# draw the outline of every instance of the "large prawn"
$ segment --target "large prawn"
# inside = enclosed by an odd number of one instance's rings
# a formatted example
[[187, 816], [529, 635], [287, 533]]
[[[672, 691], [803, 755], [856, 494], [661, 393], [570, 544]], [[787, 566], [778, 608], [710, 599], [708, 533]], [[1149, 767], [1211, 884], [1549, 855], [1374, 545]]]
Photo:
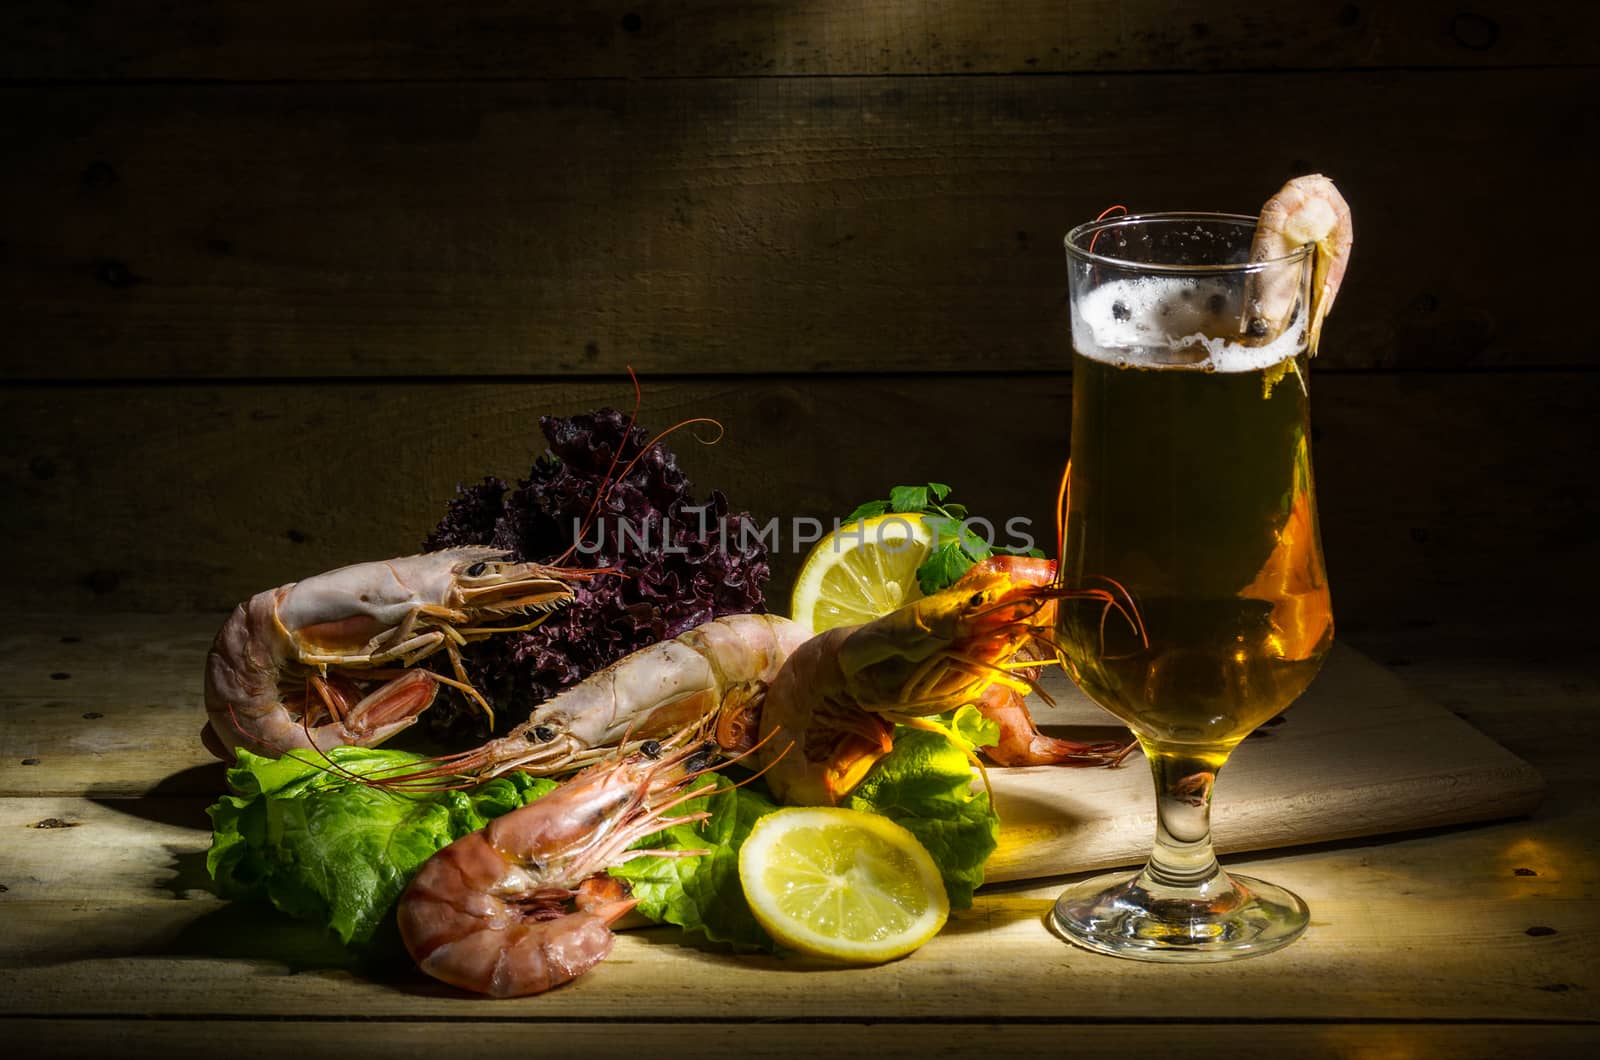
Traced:
[[[1310, 244], [1313, 252], [1307, 347], [1315, 356], [1322, 326], [1341, 285], [1353, 245], [1353, 227], [1350, 208], [1331, 180], [1318, 173], [1290, 179], [1264, 206], [1260, 213], [1249, 259], [1257, 263], [1283, 258]], [[1295, 321], [1300, 303], [1300, 270], [1268, 269], [1255, 273], [1247, 311], [1259, 324], [1253, 330], [1268, 339], [1275, 338]]]
[[[221, 758], [231, 759], [236, 747], [275, 757], [295, 748], [329, 749], [341, 745], [375, 746], [411, 724], [432, 702], [440, 684], [457, 687], [488, 713], [489, 705], [465, 677], [458, 646], [499, 633], [532, 628], [573, 596], [568, 581], [602, 573], [504, 561], [507, 553], [493, 548], [466, 547], [348, 566], [257, 594], [234, 609], [213, 642], [205, 666], [206, 746]], [[407, 667], [442, 650], [449, 655], [456, 677]], [[511, 616], [533, 615], [523, 624], [496, 625]]]
[[622, 882], [598, 875], [610, 867], [641, 856], [684, 857], [704, 853], [691, 850], [627, 850], [634, 841], [671, 825], [705, 819], [706, 812], [670, 817], [668, 813], [700, 793], [689, 786], [715, 755], [715, 747], [694, 739], [694, 730], [685, 731], [674, 751], [652, 741], [634, 754], [594, 765], [547, 795], [446, 846], [424, 863], [398, 902], [397, 917], [403, 944], [425, 973], [459, 988], [496, 997], [534, 995], [579, 977], [608, 955], [615, 941], [609, 927], [636, 904]]
[[806, 626], [772, 614], [737, 614], [711, 620], [671, 639], [640, 649], [547, 700], [510, 732], [475, 749], [437, 758], [419, 768], [411, 767], [380, 777], [369, 777], [367, 783], [413, 788], [430, 780], [453, 784], [458, 777], [485, 779], [513, 770], [547, 776], [563, 776], [616, 753], [630, 753], [649, 743], [718, 719], [720, 742], [729, 747], [747, 749], [755, 740], [738, 726], [753, 724], [753, 713], [792, 654], [812, 636]]
[[1120, 587], [1068, 590], [1048, 583], [1054, 566], [1022, 557], [998, 557], [974, 567], [950, 589], [921, 599], [870, 623], [827, 630], [798, 648], [768, 690], [761, 707], [756, 762], [766, 767], [769, 786], [782, 802], [794, 804], [834, 804], [847, 795], [891, 748], [895, 723], [933, 729], [927, 717], [971, 704], [999, 714], [1012, 731], [1013, 749], [1024, 760], [1032, 756], [1067, 764], [1114, 765], [1129, 753], [1132, 742], [1081, 744], [1064, 741], [1040, 743], [1021, 696], [1037, 689], [1031, 673], [1051, 643], [1055, 600], [1069, 594], [1095, 597], [1138, 629], [1138, 615]]

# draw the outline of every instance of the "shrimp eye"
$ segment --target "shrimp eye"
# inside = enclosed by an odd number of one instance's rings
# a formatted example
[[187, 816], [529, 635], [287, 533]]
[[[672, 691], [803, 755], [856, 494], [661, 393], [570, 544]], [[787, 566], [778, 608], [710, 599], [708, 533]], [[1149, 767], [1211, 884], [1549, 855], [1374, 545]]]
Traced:
[[659, 758], [662, 750], [659, 741], [653, 739], [645, 741], [641, 746], [640, 751], [647, 757], [653, 759]]
[[697, 773], [703, 771], [720, 758], [720, 751], [714, 740], [703, 745], [693, 753], [685, 763], [684, 768], [689, 773]]
[[479, 560], [466, 569], [466, 574], [470, 577], [478, 577], [485, 573], [487, 569], [487, 563]]
[[548, 726], [542, 725], [534, 726], [533, 734], [538, 741], [543, 742], [548, 742], [554, 739], [555, 733], [553, 729]]

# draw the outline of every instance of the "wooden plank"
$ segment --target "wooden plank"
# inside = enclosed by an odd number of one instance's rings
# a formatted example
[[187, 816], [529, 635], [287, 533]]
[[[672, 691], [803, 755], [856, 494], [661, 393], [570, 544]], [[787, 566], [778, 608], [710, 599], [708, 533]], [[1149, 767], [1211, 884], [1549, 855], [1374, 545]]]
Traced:
[[[0, 394], [0, 419], [11, 426], [0, 442], [0, 536], [29, 546], [7, 551], [0, 564], [16, 612], [225, 610], [254, 593], [341, 564], [412, 552], [442, 512], [456, 484], [490, 471], [511, 479], [524, 475], [543, 445], [535, 419], [630, 401], [631, 391], [621, 382], [455, 385], [14, 387]], [[1598, 589], [1591, 512], [1559, 454], [1595, 449], [1600, 380], [1589, 374], [1344, 376], [1330, 372], [1316, 381], [1316, 453], [1323, 531], [1342, 629], [1395, 628], [1456, 613], [1480, 616], [1488, 628], [1514, 628], [1528, 616], [1576, 620]], [[646, 382], [643, 423], [658, 427], [692, 416], [717, 416], [729, 430], [720, 446], [705, 449], [684, 438], [674, 445], [702, 495], [715, 486], [762, 519], [781, 517], [785, 538], [773, 555], [772, 601], [782, 608], [799, 559], [787, 521], [794, 515], [830, 519], [899, 482], [947, 481], [975, 511], [997, 521], [1026, 516], [1046, 548], [1052, 543], [1054, 490], [1065, 451], [1070, 394], [1066, 377], [841, 378], [793, 377]], [[1515, 556], [1516, 578], [1487, 576], [1485, 561], [1492, 556]]]
[[1525, 307], [1583, 304], [1583, 239], [1551, 241], [1537, 270], [1504, 268], [1504, 244], [1482, 236], [1507, 203], [1581, 201], [1599, 178], [1587, 71], [1550, 70], [1048, 78], [829, 78], [504, 83], [13, 88], [0, 94], [10, 164], [0, 172], [0, 200], [13, 205], [0, 232], [0, 334], [6, 334], [5, 379], [596, 374], [809, 371], [1056, 371], [1067, 361], [1062, 233], [1115, 201], [1139, 209], [1254, 210], [1292, 172], [1328, 171], [1347, 191], [1360, 233], [1353, 266], [1324, 341], [1323, 367], [1593, 366], [1600, 346], [1571, 342], [1563, 315]]
[[726, 4], [710, 0], [572, 0], [525, 8], [481, 0], [448, 7], [406, 1], [373, 7], [354, 3], [277, 3], [268, 11], [240, 0], [210, 4], [201, 15], [149, 0], [85, 7], [38, 0], [12, 0], [0, 20], [0, 78], [382, 79], [729, 76], [1310, 68], [1594, 63], [1597, 23], [1589, 6], [1576, 3], [1530, 5], [1484, 0], [1467, 9], [1441, 0], [1417, 0], [1362, 6], [1333, 2], [1202, 3], [1197, 0], [1095, 0], [1007, 2], [1002, 15], [984, 5], [931, 3], [921, 0]]
[[[1285, 847], [1522, 815], [1536, 807], [1545, 786], [1535, 770], [1445, 711], [1406, 690], [1394, 677], [1349, 649], [1337, 646], [1323, 672], [1286, 721], [1244, 744], [1218, 782], [1215, 822], [1218, 849], [1227, 852]], [[988, 882], [1003, 882], [1142, 862], [1155, 828], [1150, 779], [1139, 762], [1121, 769], [1065, 770], [1048, 766], [988, 771], [1002, 825], [999, 848], [985, 869]], [[116, 773], [150, 766], [153, 751], [167, 772], [146, 775], [145, 784], [163, 793], [219, 791], [221, 777], [194, 735], [200, 710], [130, 711], [115, 693], [104, 699], [104, 713], [145, 723], [142, 739], [118, 745], [109, 725], [86, 726], [60, 710], [11, 708], [0, 726], [0, 791], [26, 790], [32, 780], [82, 775], [78, 764], [88, 757], [104, 778], [89, 782], [91, 799], [117, 791]], [[107, 830], [75, 828], [126, 806], [80, 813], [30, 798], [10, 807], [27, 819], [8, 822], [55, 850], [64, 846], [62, 839], [93, 841]], [[1036, 702], [1034, 713], [1044, 723], [1104, 725], [1109, 719], [1056, 673], [1045, 684], [1060, 706], [1052, 713]], [[193, 807], [140, 800], [157, 824], [176, 819], [206, 825]], [[196, 651], [193, 668], [172, 691], [171, 700], [193, 700], [201, 654]], [[74, 863], [101, 860], [93, 850], [70, 859]], [[116, 838], [111, 848], [125, 854], [131, 843]], [[124, 764], [121, 746], [137, 756]], [[109, 889], [126, 894], [126, 880]], [[115, 682], [114, 670], [100, 679]]]
[[[0, 938], [0, 966], [7, 969], [6, 1014], [40, 1016], [339, 1020], [359, 1011], [365, 1019], [613, 1020], [619, 997], [628, 997], [627, 1018], [742, 1022], [759, 1012], [764, 1020], [948, 1020], [951, 983], [961, 984], [961, 1019], [986, 1022], [1140, 1020], [1157, 1011], [1170, 1019], [1249, 1020], [1565, 1020], [1592, 1024], [1593, 951], [1600, 922], [1592, 897], [1600, 878], [1600, 836], [1589, 786], [1578, 785], [1575, 798], [1530, 820], [1358, 846], [1325, 846], [1291, 855], [1229, 859], [1231, 865], [1292, 886], [1311, 902], [1315, 919], [1306, 939], [1279, 955], [1220, 969], [1170, 969], [1095, 958], [1054, 941], [1040, 922], [1061, 882], [986, 888], [940, 937], [909, 959], [880, 969], [846, 970], [685, 947], [670, 929], [628, 933], [604, 967], [570, 987], [536, 999], [493, 1006], [452, 995], [401, 967], [362, 967], [311, 930], [256, 907], [220, 903], [206, 891], [200, 861], [208, 837], [198, 813], [204, 798], [26, 797], [0, 800], [7, 931]], [[50, 679], [12, 662], [5, 683], [32, 694]], [[7, 659], [22, 658], [48, 638], [38, 632], [5, 640]], [[1554, 695], [1530, 711], [1527, 724], [1536, 732], [1566, 704]], [[157, 685], [190, 668], [157, 658], [144, 680]], [[148, 733], [151, 746], [174, 746], [177, 727], [158, 725]], [[1561, 751], [1566, 738], [1547, 735], [1540, 755]], [[32, 708], [8, 703], [0, 716], [9, 723]], [[1094, 990], [1059, 989], [1092, 977]], [[1276, 735], [1241, 754], [1268, 752]], [[1284, 986], [1315, 980], [1314, 993]], [[1025, 978], [994, 970], [1029, 967]]]
[[[803, 959], [736, 955], [684, 945], [674, 928], [623, 933], [605, 964], [565, 988], [537, 997], [486, 1005], [426, 979], [402, 962], [353, 969], [348, 959], [312, 948], [279, 918], [253, 910], [181, 902], [105, 905], [57, 902], [7, 902], [12, 925], [0, 943], [0, 963], [8, 974], [7, 1011], [38, 1016], [345, 1017], [356, 1011], [369, 1018], [611, 1019], [623, 998], [630, 1019], [748, 1020], [754, 1012], [766, 1019], [941, 1019], [952, 1015], [949, 989], [959, 983], [962, 1019], [1005, 1021], [1043, 1014], [1060, 1020], [1137, 1019], [1156, 1011], [1173, 1020], [1595, 1020], [1588, 993], [1598, 985], [1589, 955], [1600, 936], [1592, 901], [1465, 900], [1397, 879], [1382, 901], [1347, 899], [1288, 860], [1251, 867], [1306, 896], [1316, 916], [1305, 938], [1278, 954], [1229, 966], [1170, 967], [1109, 960], [1052, 937], [1042, 921], [1060, 887], [981, 897], [933, 940], [905, 960], [873, 968], [836, 968]], [[1527, 935], [1529, 925], [1555, 927], [1555, 934]], [[1313, 981], [1316, 992], [1284, 986]], [[1095, 989], [1061, 989], [1085, 981]], [[1025, 977], [1001, 972], [1027, 967]]]
[[1520, 757], [1535, 759], [1549, 789], [1542, 817], [1583, 801], [1593, 782], [1593, 763], [1587, 735], [1589, 719], [1600, 716], [1600, 675], [1595, 668], [1593, 643], [1582, 624], [1562, 624], [1530, 615], [1510, 628], [1485, 627], [1477, 615], [1470, 612], [1411, 627], [1351, 634], [1344, 640], [1394, 673], [1430, 701], [1438, 703]]
[[[966, 1057], [978, 1048], [995, 1055], [1042, 1055], [1069, 1041], [1074, 1056], [1121, 1056], [1146, 1051], [1178, 1056], [1197, 1050], [1240, 1058], [1337, 1057], [1396, 1054], [1420, 1060], [1478, 1055], [1580, 1056], [1592, 1051], [1597, 1039], [1594, 1027], [1514, 1023], [1449, 1025], [1397, 1023], [1351, 1025], [1163, 1023], [1097, 1025], [1062, 1021], [991, 1026], [965, 1021], [910, 1024], [887, 1019], [865, 1025], [811, 1020], [800, 1026], [667, 1022], [552, 1024], [476, 1019], [471, 1030], [472, 1049], [491, 1054], [524, 1050], [535, 1033], [540, 1052], [623, 1060], [638, 1056], [641, 1040], [662, 1054], [737, 1059], [787, 1048], [844, 1060], [893, 1056]], [[156, 1060], [215, 1056], [217, 1042], [227, 1040], [230, 1058], [276, 1060], [289, 1052], [300, 1056], [370, 1054], [448, 1056], [462, 1047], [463, 1029], [450, 1023], [374, 1022], [153, 1020], [4, 1020], [0, 1032], [30, 1056], [75, 1058], [93, 1053]]]
[[[156, 934], [204, 915], [220, 922], [248, 921], [260, 928], [254, 935], [287, 930], [296, 944], [324, 957], [345, 957], [318, 929], [252, 906], [234, 908], [214, 896], [203, 863], [212, 836], [204, 809], [222, 792], [220, 785], [206, 794], [179, 797], [33, 796], [0, 798], [0, 828], [6, 838], [0, 877], [7, 903], [56, 903], [73, 910], [157, 906], [178, 911], [160, 915], [150, 926]], [[1391, 836], [1368, 844], [1373, 851], [1351, 861], [1352, 844], [1326, 844], [1269, 854], [1233, 855], [1225, 859], [1231, 867], [1255, 864], [1268, 874], [1293, 861], [1296, 873], [1322, 878], [1318, 895], [1373, 902], [1385, 900], [1397, 878], [1422, 879], [1455, 898], [1518, 903], [1535, 899], [1553, 901], [1575, 912], [1600, 880], [1597, 808], [1573, 799], [1548, 802], [1534, 817], [1492, 825]], [[1047, 894], [1060, 885], [1041, 881], [990, 882], [982, 893], [992, 897], [1030, 893]], [[63, 941], [53, 928], [42, 928], [28, 948], [10, 952], [18, 960], [42, 957]], [[224, 956], [233, 951], [218, 949], [209, 955]]]
[[[1441, 708], [1410, 692], [1393, 676], [1348, 648], [1336, 646], [1321, 674], [1280, 725], [1260, 730], [1238, 749], [1217, 780], [1213, 818], [1217, 848], [1223, 852], [1267, 849], [1522, 815], [1532, 810], [1541, 800], [1545, 784], [1534, 769]], [[1049, 767], [990, 770], [995, 804], [1003, 823], [999, 847], [985, 868], [987, 881], [1005, 881], [1141, 863], [1148, 854], [1155, 829], [1153, 788], [1146, 770], [1137, 762], [1123, 769], [1070, 771]], [[1035, 705], [1034, 714], [1040, 721], [1093, 722], [1105, 715], [1057, 673], [1046, 684], [1063, 708], [1058, 716]]]
[[[50, 796], [121, 800], [140, 796], [209, 798], [222, 789], [221, 769], [200, 744], [202, 659], [220, 619], [201, 615], [84, 615], [33, 618], [25, 629], [13, 622], [0, 635], [0, 657], [8, 658], [0, 703], [0, 796]], [[1446, 681], [1438, 677], [1423, 686], [1525, 758], [1538, 758], [1559, 807], [1567, 796], [1585, 791], [1589, 774], [1582, 728], [1600, 702], [1596, 684], [1586, 673], [1543, 677], [1537, 669], [1511, 666], [1486, 645], [1475, 666], [1454, 665], [1458, 676]], [[1350, 653], [1342, 655], [1341, 670], [1368, 691], [1381, 679]], [[1097, 716], [1040, 709], [1036, 712], [1043, 724], [1096, 723]], [[174, 808], [162, 814], [205, 826], [199, 811]], [[1383, 680], [1382, 695], [1405, 700], [1405, 691]], [[1077, 694], [1057, 688], [1062, 700], [1088, 711]]]

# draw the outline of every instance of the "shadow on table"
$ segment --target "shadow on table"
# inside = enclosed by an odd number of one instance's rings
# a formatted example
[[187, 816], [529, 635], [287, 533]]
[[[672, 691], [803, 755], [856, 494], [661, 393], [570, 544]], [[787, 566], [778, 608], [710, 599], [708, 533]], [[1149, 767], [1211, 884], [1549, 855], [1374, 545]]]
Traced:
[[285, 966], [292, 973], [335, 969], [364, 970], [365, 958], [340, 944], [321, 926], [292, 919], [264, 902], [229, 902], [188, 922], [151, 954], [168, 957], [201, 957], [269, 962]]
[[124, 815], [165, 825], [210, 831], [211, 824], [204, 810], [209, 803], [226, 792], [225, 767], [219, 762], [189, 768], [168, 775], [139, 797], [128, 797], [126, 790], [115, 784], [91, 784], [85, 793], [86, 798], [97, 805]]

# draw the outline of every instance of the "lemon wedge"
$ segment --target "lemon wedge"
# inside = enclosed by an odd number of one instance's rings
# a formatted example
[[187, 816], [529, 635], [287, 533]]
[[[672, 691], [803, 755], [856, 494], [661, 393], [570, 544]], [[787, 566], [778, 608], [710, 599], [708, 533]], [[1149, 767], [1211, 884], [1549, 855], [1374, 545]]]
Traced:
[[798, 952], [854, 963], [879, 963], [909, 954], [935, 935], [947, 921], [949, 906], [944, 884], [932, 857], [911, 832], [883, 816], [848, 809], [799, 807], [779, 810], [759, 820], [739, 851], [739, 871], [742, 888], [756, 920], [781, 944]]
[[819, 540], [806, 557], [792, 594], [791, 615], [794, 620], [809, 624], [814, 632], [874, 620], [922, 596], [915, 573], [934, 548], [934, 535], [918, 514], [889, 514], [846, 524]]

